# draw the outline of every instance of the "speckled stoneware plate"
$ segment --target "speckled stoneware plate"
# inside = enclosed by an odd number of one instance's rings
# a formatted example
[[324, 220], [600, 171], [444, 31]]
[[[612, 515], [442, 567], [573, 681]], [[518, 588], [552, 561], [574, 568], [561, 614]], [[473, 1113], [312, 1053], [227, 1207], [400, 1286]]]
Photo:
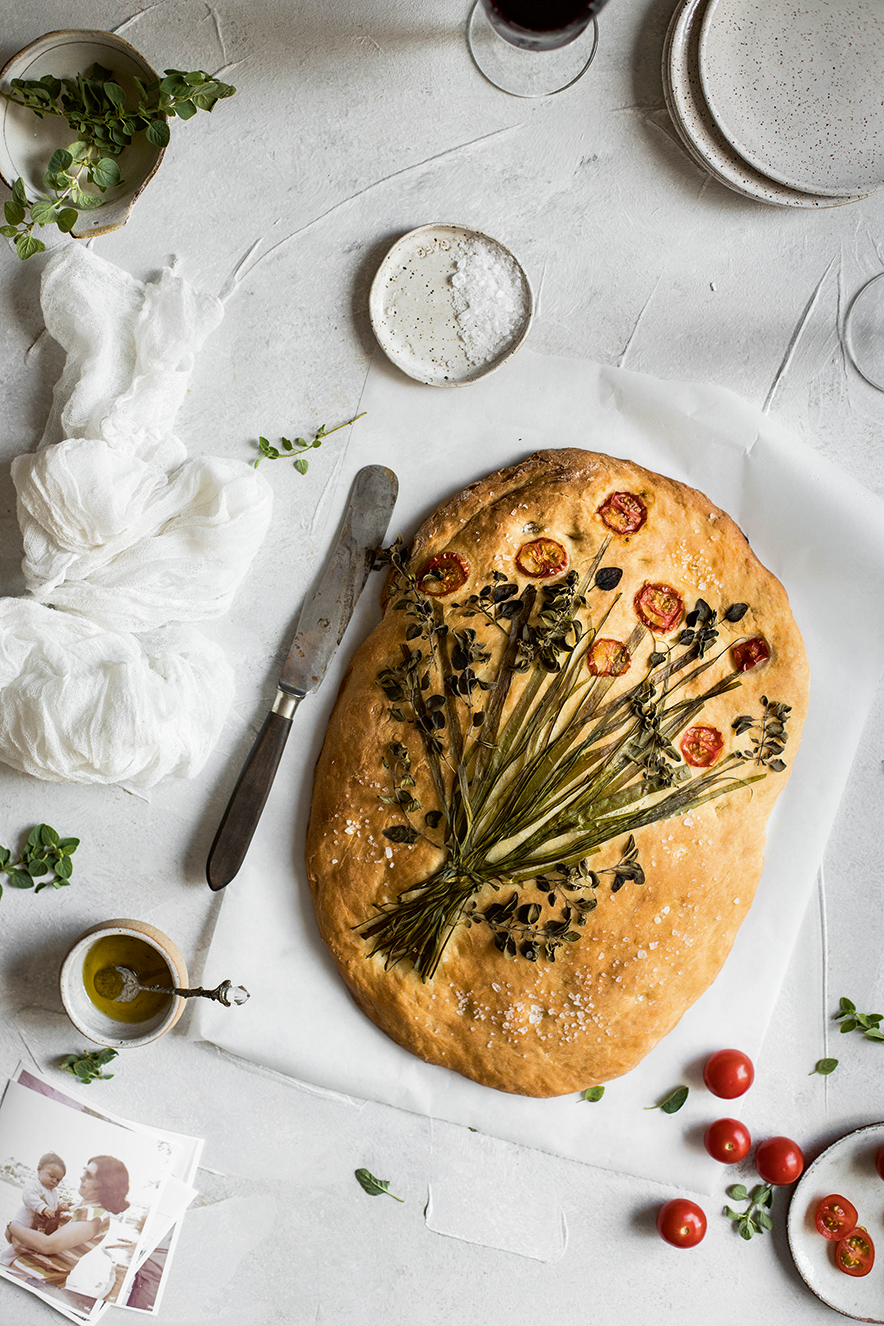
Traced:
[[685, 148], [699, 166], [731, 190], [761, 203], [810, 209], [837, 206], [856, 201], [866, 194], [826, 197], [793, 189], [763, 175], [741, 157], [720, 131], [705, 102], [698, 69], [698, 50], [700, 31], [708, 0], [683, 0], [674, 13], [668, 30], [663, 53], [663, 81], [665, 100], [674, 126]]
[[[157, 80], [157, 72], [133, 46], [113, 33], [94, 30], [64, 30], [44, 34], [13, 57], [0, 72], [0, 86], [7, 90], [13, 78], [37, 80], [48, 74], [69, 79], [88, 71], [95, 62], [112, 71], [131, 105], [135, 106], [133, 76], [147, 83]], [[28, 197], [32, 199], [43, 191], [43, 176], [52, 151], [69, 146], [77, 137], [61, 117], [37, 117], [32, 111], [4, 101], [0, 101], [0, 176], [10, 189], [17, 178], [22, 177]], [[119, 187], [107, 190], [103, 207], [83, 212], [72, 233], [76, 239], [107, 233], [124, 226], [138, 197], [158, 169], [165, 150], [154, 146], [140, 133], [118, 159], [124, 181]]]
[[[874, 1123], [850, 1133], [833, 1144], [810, 1165], [793, 1191], [788, 1215], [787, 1228], [790, 1250], [799, 1272], [811, 1290], [826, 1304], [846, 1316], [870, 1323], [884, 1323], [884, 1183], [876, 1171], [875, 1158], [878, 1148], [884, 1145], [884, 1123]], [[838, 1270], [834, 1261], [835, 1244], [818, 1234], [814, 1221], [816, 1207], [822, 1199], [835, 1193], [849, 1200], [857, 1209], [859, 1223], [866, 1228], [876, 1249], [877, 1257], [871, 1271], [865, 1277], [852, 1277]]]
[[768, 176], [795, 189], [830, 196], [872, 191], [884, 185], [884, 6], [877, 0], [709, 0], [702, 24], [698, 54], [699, 72], [707, 105], [724, 136], [751, 165]]
[[473, 229], [453, 224], [430, 224], [411, 231], [394, 244], [383, 261], [370, 288], [369, 311], [373, 330], [386, 356], [406, 374], [420, 382], [436, 386], [466, 385], [495, 370], [515, 353], [527, 335], [533, 313], [533, 295], [527, 276], [510, 251], [497, 241]]

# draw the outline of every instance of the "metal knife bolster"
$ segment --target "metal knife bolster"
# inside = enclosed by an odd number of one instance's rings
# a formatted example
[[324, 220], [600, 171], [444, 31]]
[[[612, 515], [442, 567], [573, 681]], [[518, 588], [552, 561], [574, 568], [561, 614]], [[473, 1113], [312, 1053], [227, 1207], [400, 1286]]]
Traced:
[[300, 702], [304, 697], [305, 693], [285, 689], [279, 685], [270, 711], [291, 722]]

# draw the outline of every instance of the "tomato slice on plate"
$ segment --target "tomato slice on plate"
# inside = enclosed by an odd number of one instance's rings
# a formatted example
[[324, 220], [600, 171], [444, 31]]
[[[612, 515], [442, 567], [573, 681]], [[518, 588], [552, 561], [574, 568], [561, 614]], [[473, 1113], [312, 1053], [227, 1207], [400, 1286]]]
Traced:
[[846, 1274], [857, 1277], [864, 1276], [871, 1271], [875, 1258], [874, 1245], [867, 1231], [861, 1227], [855, 1227], [842, 1237], [838, 1243], [835, 1252], [835, 1260], [837, 1268]]
[[828, 1240], [840, 1240], [857, 1226], [858, 1214], [856, 1209], [850, 1201], [838, 1194], [832, 1194], [820, 1200], [815, 1213], [815, 1222], [818, 1232]]

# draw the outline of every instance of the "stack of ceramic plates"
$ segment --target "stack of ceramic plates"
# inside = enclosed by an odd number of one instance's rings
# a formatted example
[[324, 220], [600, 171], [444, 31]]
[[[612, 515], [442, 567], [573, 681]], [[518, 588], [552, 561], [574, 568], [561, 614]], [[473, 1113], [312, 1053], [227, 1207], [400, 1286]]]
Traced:
[[839, 206], [863, 198], [884, 184], [884, 5], [879, 0], [690, 0], [681, 0], [670, 23], [663, 52], [663, 79], [666, 102], [676, 130], [690, 156], [716, 179], [740, 194], [768, 204], [810, 208]]

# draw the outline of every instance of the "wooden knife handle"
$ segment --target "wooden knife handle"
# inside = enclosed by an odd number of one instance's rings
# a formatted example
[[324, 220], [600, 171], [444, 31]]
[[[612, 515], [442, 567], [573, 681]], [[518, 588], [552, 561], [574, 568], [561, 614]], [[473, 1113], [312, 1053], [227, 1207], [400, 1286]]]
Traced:
[[210, 888], [215, 891], [222, 889], [236, 876], [244, 860], [270, 791], [291, 727], [291, 718], [274, 710], [268, 714], [239, 777], [221, 821], [207, 859], [206, 876]]

